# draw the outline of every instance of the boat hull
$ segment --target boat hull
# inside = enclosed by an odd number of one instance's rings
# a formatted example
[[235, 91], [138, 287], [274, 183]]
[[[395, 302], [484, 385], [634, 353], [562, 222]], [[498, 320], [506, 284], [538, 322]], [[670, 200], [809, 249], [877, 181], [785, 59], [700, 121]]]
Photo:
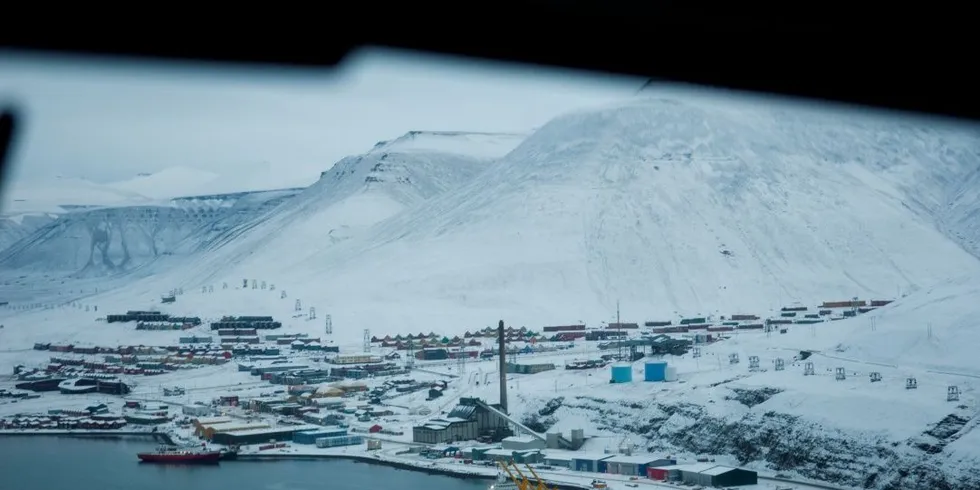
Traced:
[[137, 455], [141, 462], [150, 463], [177, 464], [217, 464], [221, 459], [221, 453], [217, 452], [210, 452], [206, 453], [176, 454], [138, 453]]

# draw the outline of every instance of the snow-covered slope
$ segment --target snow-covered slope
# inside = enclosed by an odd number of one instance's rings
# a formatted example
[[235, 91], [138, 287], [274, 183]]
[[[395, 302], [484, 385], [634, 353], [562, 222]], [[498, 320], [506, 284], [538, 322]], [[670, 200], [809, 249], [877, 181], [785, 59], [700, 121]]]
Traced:
[[977, 322], [980, 317], [980, 276], [966, 276], [950, 280], [908, 296], [897, 302], [852, 320], [831, 323], [812, 329], [795, 329], [780, 337], [780, 344], [804, 350], [818, 351], [833, 358], [854, 359], [916, 371], [954, 372], [980, 378], [980, 365], [974, 361], [976, 346], [980, 344], [980, 329]]
[[199, 250], [231, 229], [259, 218], [274, 207], [298, 193], [300, 189], [282, 190], [193, 197], [151, 202], [147, 204], [82, 208], [63, 213], [55, 220], [42, 226], [0, 252], [0, 273], [6, 276], [36, 273], [56, 275], [99, 276], [137, 270], [162, 257], [186, 255]]
[[[302, 248], [302, 260], [255, 262], [235, 269], [228, 279], [260, 276], [312, 290], [345, 306], [336, 313], [383, 324], [397, 323], [409, 331], [428, 325], [465, 327], [500, 315], [525, 323], [609, 320], [619, 298], [625, 311], [658, 317], [767, 308], [794, 301], [813, 302], [832, 297], [864, 296], [891, 297], [967, 272], [980, 272], [980, 261], [942, 234], [931, 214], [915, 210], [908, 202], [944, 195], [943, 182], [954, 182], [977, 167], [977, 134], [850, 118], [786, 113], [764, 107], [731, 107], [686, 100], [645, 99], [621, 106], [563, 116], [544, 126], [511, 153], [466, 185], [374, 226], [370, 232], [339, 247], [325, 249], [292, 243], [290, 253], [276, 253], [277, 242], [266, 243], [264, 255], [290, 257]], [[234, 263], [218, 254], [215, 263]]]
[[26, 213], [9, 216], [0, 216], [0, 251], [29, 235], [40, 227], [56, 219], [58, 215], [49, 213]]
[[520, 143], [527, 135], [515, 134], [413, 131], [394, 140], [380, 142], [366, 154], [345, 158], [323, 173], [318, 181], [263, 222], [232, 230], [211, 246], [212, 252], [179, 271], [178, 281], [189, 283], [210, 280], [219, 272], [238, 281], [254, 268], [295, 266], [304, 267], [308, 257], [323, 253], [334, 245], [348, 240], [374, 225], [422, 202], [467, 183], [495, 159], [501, 157]]

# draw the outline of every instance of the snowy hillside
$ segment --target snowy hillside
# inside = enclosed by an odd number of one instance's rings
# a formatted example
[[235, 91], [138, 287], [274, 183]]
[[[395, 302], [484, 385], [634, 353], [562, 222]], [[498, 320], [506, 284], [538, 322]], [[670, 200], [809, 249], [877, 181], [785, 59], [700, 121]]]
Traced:
[[246, 228], [236, 229], [211, 245], [212, 252], [178, 271], [177, 281], [188, 284], [213, 279], [216, 272], [227, 273], [232, 270], [235, 283], [256, 267], [305, 266], [307, 259], [351, 238], [374, 225], [422, 202], [467, 183], [494, 159], [502, 157], [521, 142], [527, 135], [413, 131], [394, 140], [380, 142], [367, 153], [343, 159], [321, 175], [319, 180], [267, 219]]
[[764, 107], [731, 107], [655, 99], [557, 118], [465, 186], [376, 225], [365, 235], [334, 248], [320, 249], [291, 242], [289, 252], [280, 253], [272, 240], [262, 250], [263, 256], [292, 258], [299, 250], [303, 260], [256, 261], [243, 266], [216, 253], [212, 265], [234, 271], [216, 280], [262, 277], [308, 289], [344, 307], [336, 315], [384, 324], [398, 323], [408, 332], [429, 324], [463, 329], [500, 315], [527, 324], [582, 320], [597, 322], [611, 319], [618, 298], [625, 312], [660, 318], [772, 308], [795, 301], [810, 302], [855, 296], [895, 297], [963, 273], [980, 273], [980, 262], [943, 234], [932, 215], [912, 209], [908, 203], [949, 192], [941, 184], [976, 169], [977, 135], [921, 129], [886, 122], [784, 114]]
[[15, 242], [28, 236], [42, 226], [51, 222], [61, 214], [71, 211], [88, 207], [111, 206], [149, 203], [150, 199], [141, 194], [107, 185], [99, 184], [78, 178], [68, 178], [59, 176], [39, 182], [20, 182], [4, 187], [0, 207], [0, 250], [4, 250]]
[[57, 214], [41, 213], [26, 213], [9, 216], [0, 216], [0, 250], [3, 250], [17, 241], [27, 236], [45, 224], [49, 223], [57, 218]]
[[198, 250], [227, 231], [258, 218], [300, 190], [286, 190], [192, 197], [119, 206], [84, 207], [63, 213], [55, 220], [42, 226], [0, 252], [0, 272], [7, 276], [37, 273], [94, 277], [138, 269], [162, 257], [188, 254]]

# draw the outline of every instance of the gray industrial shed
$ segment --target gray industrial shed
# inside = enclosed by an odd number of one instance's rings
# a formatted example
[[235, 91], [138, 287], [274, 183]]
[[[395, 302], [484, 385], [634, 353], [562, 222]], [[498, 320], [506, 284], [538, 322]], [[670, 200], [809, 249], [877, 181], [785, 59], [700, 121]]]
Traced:
[[682, 481], [687, 483], [712, 487], [724, 487], [748, 485], [754, 485], [758, 483], [757, 473], [754, 471], [720, 465], [710, 464], [700, 464], [679, 467]]
[[478, 435], [478, 425], [477, 421], [451, 417], [437, 418], [427, 421], [424, 425], [413, 427], [413, 442], [421, 443], [436, 444], [476, 439]]
[[504, 433], [508, 431], [508, 421], [480, 406], [478, 399], [462, 397], [458, 405], [444, 417], [435, 418], [413, 428], [413, 442], [433, 444], [437, 444], [467, 440], [473, 440], [488, 432]]

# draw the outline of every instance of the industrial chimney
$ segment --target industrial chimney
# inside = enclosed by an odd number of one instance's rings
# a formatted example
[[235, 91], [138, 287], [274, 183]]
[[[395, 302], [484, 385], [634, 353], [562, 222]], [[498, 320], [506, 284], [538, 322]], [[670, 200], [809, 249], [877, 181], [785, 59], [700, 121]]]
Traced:
[[498, 324], [499, 369], [500, 395], [500, 404], [501, 408], [504, 413], [509, 413], [507, 409], [507, 381], [506, 358], [506, 348], [504, 323], [501, 319]]

